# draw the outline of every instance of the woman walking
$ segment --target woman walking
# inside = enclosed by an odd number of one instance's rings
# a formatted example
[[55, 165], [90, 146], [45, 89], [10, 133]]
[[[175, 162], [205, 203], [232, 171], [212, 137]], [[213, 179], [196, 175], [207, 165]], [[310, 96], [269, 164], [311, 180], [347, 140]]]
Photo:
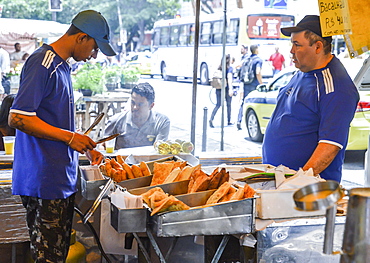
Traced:
[[[225, 97], [227, 108], [227, 115], [228, 125], [232, 125], [231, 118], [231, 102], [233, 94], [232, 84], [233, 76], [233, 68], [231, 65], [231, 58], [229, 54], [226, 57], [225, 61], [226, 65], [226, 82], [225, 93]], [[216, 89], [216, 104], [212, 112], [209, 122], [210, 127], [214, 129], [213, 121], [216, 114], [221, 105], [221, 90], [223, 89]], [[222, 71], [222, 60], [221, 63], [218, 69]]]

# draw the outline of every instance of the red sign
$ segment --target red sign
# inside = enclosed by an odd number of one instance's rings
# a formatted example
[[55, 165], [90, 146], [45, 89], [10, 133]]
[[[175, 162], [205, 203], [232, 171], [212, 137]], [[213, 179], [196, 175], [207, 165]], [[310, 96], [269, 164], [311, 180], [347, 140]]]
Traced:
[[252, 39], [254, 38], [271, 39], [275, 39], [286, 38], [281, 34], [280, 29], [282, 27], [288, 27], [294, 25], [294, 21], [293, 17], [289, 16], [254, 16], [250, 15], [247, 22], [248, 24], [248, 37]]

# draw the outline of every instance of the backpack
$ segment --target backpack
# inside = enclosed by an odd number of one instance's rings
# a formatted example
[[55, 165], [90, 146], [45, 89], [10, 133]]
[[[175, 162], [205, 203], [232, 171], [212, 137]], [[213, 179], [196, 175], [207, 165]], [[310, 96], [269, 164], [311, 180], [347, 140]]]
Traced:
[[248, 84], [252, 83], [255, 77], [254, 75], [253, 66], [253, 62], [256, 57], [257, 59], [257, 56], [253, 56], [253, 57], [250, 56], [244, 60], [241, 68], [239, 72], [239, 77], [240, 81], [244, 83], [244, 84]]
[[212, 87], [217, 89], [221, 89], [222, 85], [222, 71], [217, 69], [214, 73], [211, 81], [211, 85]]

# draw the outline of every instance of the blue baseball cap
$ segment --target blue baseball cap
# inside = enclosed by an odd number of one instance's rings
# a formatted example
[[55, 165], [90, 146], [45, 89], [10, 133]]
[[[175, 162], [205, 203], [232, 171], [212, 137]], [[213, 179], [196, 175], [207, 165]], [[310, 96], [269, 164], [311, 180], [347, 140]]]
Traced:
[[98, 46], [102, 53], [108, 56], [112, 56], [117, 55], [110, 43], [110, 30], [107, 22], [105, 18], [100, 14], [102, 13], [92, 10], [86, 10], [79, 13], [73, 18], [72, 23], [73, 25], [83, 32], [87, 34], [95, 40]]

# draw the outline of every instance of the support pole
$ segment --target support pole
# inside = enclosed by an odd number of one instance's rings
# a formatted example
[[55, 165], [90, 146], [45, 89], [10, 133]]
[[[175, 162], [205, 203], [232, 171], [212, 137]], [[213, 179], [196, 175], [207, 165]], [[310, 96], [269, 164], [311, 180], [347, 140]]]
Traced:
[[203, 122], [203, 126], [202, 143], [202, 152], [204, 152], [206, 151], [207, 143], [207, 129], [208, 109], [207, 107], [204, 107]]

